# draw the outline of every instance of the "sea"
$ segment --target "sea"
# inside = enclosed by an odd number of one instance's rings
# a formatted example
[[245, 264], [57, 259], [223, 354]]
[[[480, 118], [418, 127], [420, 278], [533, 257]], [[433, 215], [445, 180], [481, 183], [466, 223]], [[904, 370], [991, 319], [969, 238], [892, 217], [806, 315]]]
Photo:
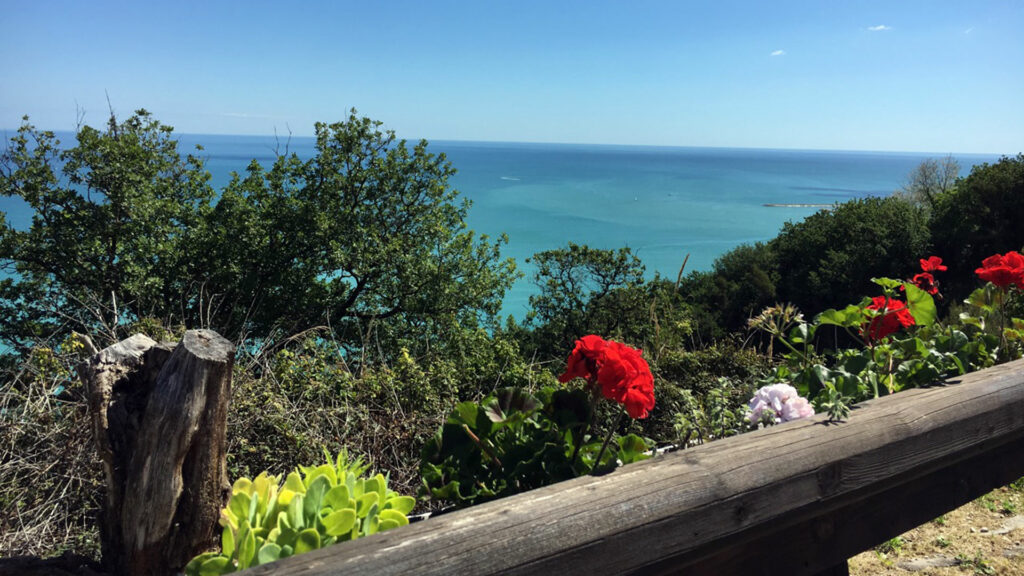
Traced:
[[[538, 252], [567, 246], [569, 242], [610, 249], [629, 247], [645, 264], [647, 277], [661, 276], [675, 279], [685, 261], [685, 272], [710, 269], [716, 257], [741, 244], [769, 240], [788, 222], [797, 222], [819, 210], [850, 199], [890, 195], [905, 183], [910, 172], [926, 159], [946, 157], [947, 153], [795, 150], [445, 141], [430, 141], [428, 151], [444, 154], [458, 172], [449, 183], [472, 203], [467, 216], [469, 229], [494, 238], [506, 233], [508, 240], [502, 255], [513, 258], [524, 275], [505, 296], [503, 313], [522, 319], [536, 290], [530, 256]], [[229, 181], [232, 171], [241, 173], [253, 159], [269, 166], [278, 152], [293, 152], [306, 159], [314, 153], [315, 143], [312, 137], [235, 136], [178, 134], [180, 152], [192, 152], [205, 159], [214, 186], [219, 189]], [[27, 227], [32, 214], [19, 199], [0, 197], [0, 207], [11, 226]], [[973, 165], [999, 160], [997, 155], [953, 154], [965, 176]], [[74, 142], [73, 133], [57, 134], [64, 143]]]

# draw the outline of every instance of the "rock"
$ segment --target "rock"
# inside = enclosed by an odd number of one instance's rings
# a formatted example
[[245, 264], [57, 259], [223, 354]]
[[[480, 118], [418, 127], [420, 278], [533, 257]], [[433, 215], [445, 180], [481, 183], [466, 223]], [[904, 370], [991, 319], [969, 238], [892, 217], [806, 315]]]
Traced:
[[936, 556], [928, 558], [916, 559], [897, 563], [898, 567], [904, 570], [915, 572], [931, 568], [936, 568], [956, 566], [960, 563], [956, 558], [949, 556]]
[[999, 535], [1007, 534], [1019, 528], [1024, 528], [1024, 515], [1018, 515], [1007, 520], [999, 529], [994, 531], [992, 534]]

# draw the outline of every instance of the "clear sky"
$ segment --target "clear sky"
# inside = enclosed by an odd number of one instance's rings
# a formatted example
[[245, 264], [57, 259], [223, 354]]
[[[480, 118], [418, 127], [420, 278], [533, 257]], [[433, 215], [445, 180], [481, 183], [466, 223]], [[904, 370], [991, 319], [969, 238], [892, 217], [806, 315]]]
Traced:
[[42, 129], [74, 129], [77, 109], [84, 110], [86, 123], [100, 125], [107, 119], [107, 97], [121, 116], [143, 106], [180, 132], [233, 134], [312, 133], [314, 121], [341, 121], [352, 106], [407, 138], [705, 146], [965, 152], [1013, 154], [1024, 151], [1024, 0], [817, 0], [699, 1], [599, 0], [237, 1], [112, 1], [0, 0], [0, 129], [16, 128], [25, 113]]

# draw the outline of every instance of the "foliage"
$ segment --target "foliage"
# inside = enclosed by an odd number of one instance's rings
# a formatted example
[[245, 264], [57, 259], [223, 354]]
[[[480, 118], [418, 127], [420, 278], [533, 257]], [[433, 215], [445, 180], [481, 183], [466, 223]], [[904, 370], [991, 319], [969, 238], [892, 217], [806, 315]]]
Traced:
[[419, 485], [417, 468], [420, 450], [458, 401], [478, 399], [501, 385], [529, 387], [556, 383], [553, 375], [523, 360], [514, 343], [476, 331], [464, 332], [445, 359], [434, 356], [413, 357], [408, 351], [400, 351], [392, 364], [355, 369], [347, 363], [345, 354], [326, 332], [310, 333], [276, 349], [267, 350], [236, 362], [228, 426], [228, 464], [232, 475], [251, 477], [261, 470], [276, 467], [293, 467], [317, 457], [325, 449], [334, 451], [343, 446], [367, 456], [373, 468], [390, 470], [392, 482], [401, 490], [412, 491]]
[[1013, 157], [1004, 157], [994, 164], [983, 164], [973, 167], [970, 174], [957, 182], [955, 190], [939, 197], [930, 224], [933, 231], [933, 250], [943, 255], [951, 269], [946, 285], [955, 293], [964, 294], [971, 290], [975, 280], [971, 271], [985, 258], [994, 253], [1024, 247], [1024, 231], [1019, 224], [1024, 218], [1024, 153]]
[[120, 123], [112, 116], [104, 132], [85, 125], [78, 130], [76, 145], [65, 150], [51, 132], [37, 131], [26, 119], [0, 158], [0, 195], [19, 197], [35, 212], [30, 228], [19, 231], [9, 224], [0, 227], [0, 269], [17, 274], [0, 282], [0, 341], [22, 352], [35, 340], [73, 329], [100, 337], [111, 343], [118, 340], [118, 326], [141, 317], [180, 318], [179, 310], [196, 306], [193, 281], [201, 279], [191, 271], [197, 227], [214, 194], [202, 161], [193, 156], [181, 157], [170, 128], [155, 121], [144, 109]]
[[741, 327], [751, 315], [776, 301], [777, 297], [778, 270], [773, 249], [769, 244], [758, 243], [751, 245], [741, 245], [727, 252], [715, 260], [711, 272], [696, 272], [689, 275], [682, 286], [682, 291], [691, 305], [706, 312], [707, 321], [700, 324], [698, 329], [704, 339], [721, 338], [727, 332]]
[[501, 240], [493, 243], [466, 230], [467, 205], [447, 183], [454, 171], [443, 155], [428, 154], [426, 141], [410, 148], [375, 122], [352, 113], [346, 122], [316, 125], [316, 153], [309, 160], [283, 154], [267, 169], [253, 162], [244, 176], [235, 176], [216, 201], [201, 159], [180, 156], [172, 130], [141, 110], [122, 123], [112, 117], [105, 132], [84, 125], [78, 132], [76, 145], [64, 150], [51, 133], [38, 131], [26, 121], [0, 159], [0, 194], [22, 198], [35, 213], [27, 231], [0, 221], [0, 269], [15, 275], [0, 281], [0, 339], [22, 353], [35, 339], [75, 329], [111, 344], [124, 336], [127, 324], [150, 317], [167, 326], [211, 327], [232, 339], [258, 343], [325, 325], [351, 354], [382, 351], [391, 361], [400, 337], [419, 343], [420, 336], [478, 326], [481, 318], [495, 314], [505, 290], [516, 276], [513, 261], [500, 259]]
[[505, 388], [479, 403], [465, 402], [458, 404], [445, 424], [423, 448], [421, 461], [422, 495], [450, 501], [458, 505], [468, 505], [521, 492], [588, 473], [593, 470], [614, 466], [617, 458], [625, 464], [645, 458], [648, 442], [633, 434], [623, 436], [603, 449], [601, 438], [588, 433], [596, 411], [594, 396], [586, 390], [544, 387], [535, 395], [518, 388]]
[[832, 210], [819, 212], [798, 223], [786, 224], [778, 236], [770, 242], [777, 264], [778, 275], [777, 294], [779, 301], [788, 302], [803, 310], [823, 310], [859, 300], [862, 295], [873, 290], [871, 279], [877, 277], [899, 277], [918, 262], [919, 256], [927, 251], [930, 235], [923, 212], [898, 198], [890, 197], [855, 200], [836, 205]]
[[696, 395], [690, 390], [682, 390], [682, 400], [674, 417], [675, 438], [678, 446], [685, 448], [741, 433], [747, 429], [744, 413], [745, 401], [749, 397], [750, 387], [737, 384], [727, 378], [721, 377], [702, 395]]
[[[1006, 319], [1004, 303], [1008, 292], [991, 284], [975, 291], [967, 301], [971, 308], [952, 323], [944, 324], [937, 322], [936, 308], [931, 295], [911, 282], [878, 277], [873, 280], [885, 293], [884, 297], [866, 298], [858, 304], [822, 312], [810, 323], [781, 306], [768, 309], [750, 323], [752, 327], [764, 331], [784, 346], [783, 362], [770, 379], [791, 383], [834, 419], [845, 418], [853, 402], [899, 391], [906, 388], [929, 385], [941, 379], [988, 367], [995, 363], [1020, 357], [1022, 352], [1020, 328], [1024, 328], [1024, 320]], [[814, 337], [825, 327], [839, 327], [861, 345], [838, 350], [816, 350]], [[906, 295], [906, 304], [894, 297], [898, 289]], [[998, 320], [998, 333], [985, 328]], [[901, 321], [889, 323], [889, 319], [898, 317]]]
[[343, 450], [335, 460], [325, 453], [326, 463], [318, 466], [304, 466], [289, 474], [282, 485], [280, 478], [263, 472], [254, 479], [241, 478], [234, 483], [230, 500], [221, 512], [222, 542], [221, 551], [201, 554], [186, 565], [185, 573], [190, 576], [224, 574], [275, 561], [279, 559], [408, 524], [407, 514], [413, 509], [416, 499], [389, 491], [387, 479], [380, 474], [364, 479], [366, 467], [359, 458], [349, 461]]
[[48, 345], [42, 341], [31, 349], [15, 373], [0, 373], [0, 558], [24, 555], [51, 556], [70, 553], [96, 559], [100, 551], [98, 530], [95, 522], [102, 496], [103, 474], [90, 435], [91, 426], [82, 385], [73, 375], [71, 367], [79, 360], [81, 345], [76, 339]]
[[625, 322], [637, 308], [646, 309], [642, 290], [644, 267], [630, 249], [607, 250], [569, 243], [566, 248], [545, 251], [533, 255], [530, 260], [538, 268], [532, 279], [539, 292], [530, 297], [531, 310], [526, 324], [534, 328], [534, 342], [544, 343], [538, 348], [542, 357], [554, 356], [570, 346], [580, 335], [589, 333], [618, 334]]
[[367, 338], [389, 335], [379, 327], [399, 320], [404, 335], [429, 334], [432, 317], [454, 317], [473, 324], [478, 313], [494, 314], [515, 274], [512, 260], [500, 260], [500, 241], [493, 244], [465, 229], [468, 202], [457, 203], [458, 195], [447, 183], [454, 171], [443, 155], [430, 154], [424, 140], [410, 149], [390, 131], [380, 131], [381, 123], [357, 117], [354, 110], [346, 122], [316, 125], [316, 153], [311, 159], [303, 161], [294, 155], [278, 157], [269, 170], [253, 162], [244, 176], [236, 176], [226, 188], [211, 215], [204, 243], [204, 268], [209, 270], [208, 291], [216, 296], [215, 323], [233, 333], [240, 330], [263, 336], [276, 329], [290, 334], [317, 325], [331, 326], [344, 346], [362, 351]]
[[909, 174], [906, 183], [895, 194], [914, 205], [922, 207], [927, 213], [933, 210], [940, 198], [954, 190], [960, 171], [960, 164], [950, 155], [940, 159], [932, 158], [924, 161]]
[[718, 258], [711, 271], [691, 273], [680, 286], [696, 320], [701, 320], [697, 328], [702, 338], [716, 338], [741, 329], [749, 318], [776, 302], [789, 302], [803, 310], [822, 310], [855, 300], [870, 289], [871, 277], [897, 276], [911, 265], [928, 248], [930, 234], [924, 212], [901, 198], [891, 197], [852, 200], [821, 211], [799, 222], [786, 224], [778, 235], [768, 242], [739, 246]]

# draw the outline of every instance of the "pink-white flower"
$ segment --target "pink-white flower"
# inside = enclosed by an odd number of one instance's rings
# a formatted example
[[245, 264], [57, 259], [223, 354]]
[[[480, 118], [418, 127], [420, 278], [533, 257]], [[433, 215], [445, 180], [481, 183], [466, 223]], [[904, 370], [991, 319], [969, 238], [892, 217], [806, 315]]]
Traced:
[[749, 402], [750, 411], [747, 415], [747, 419], [752, 423], [758, 423], [767, 412], [778, 423], [810, 417], [814, 414], [814, 410], [807, 399], [799, 396], [795, 388], [787, 384], [778, 383], [762, 387]]

